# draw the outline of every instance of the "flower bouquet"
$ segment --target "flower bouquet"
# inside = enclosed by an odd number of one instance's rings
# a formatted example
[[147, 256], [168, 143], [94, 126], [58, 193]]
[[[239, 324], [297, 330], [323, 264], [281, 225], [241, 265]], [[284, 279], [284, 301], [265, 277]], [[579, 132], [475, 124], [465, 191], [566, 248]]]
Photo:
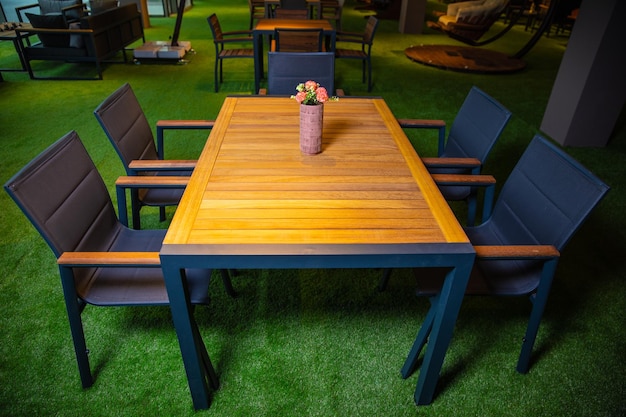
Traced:
[[320, 86], [320, 84], [314, 81], [310, 80], [304, 83], [301, 83], [296, 86], [297, 94], [290, 97], [296, 100], [299, 104], [306, 105], [315, 105], [322, 104], [330, 100], [335, 101], [337, 97], [330, 97], [325, 87]]
[[322, 104], [330, 100], [336, 100], [336, 97], [329, 97], [327, 90], [314, 81], [310, 80], [296, 85], [297, 95], [290, 96], [300, 104], [300, 150], [305, 154], [317, 154], [321, 151], [323, 124], [323, 106]]

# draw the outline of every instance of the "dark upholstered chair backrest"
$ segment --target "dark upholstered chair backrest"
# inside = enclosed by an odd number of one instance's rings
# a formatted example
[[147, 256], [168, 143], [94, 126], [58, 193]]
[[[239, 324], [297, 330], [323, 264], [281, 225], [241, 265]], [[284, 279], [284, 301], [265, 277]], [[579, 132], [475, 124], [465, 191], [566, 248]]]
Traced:
[[94, 110], [94, 114], [120, 157], [125, 167], [127, 174], [132, 174], [127, 165], [133, 160], [158, 159], [156, 148], [152, 131], [143, 111], [130, 85], [126, 83], [113, 93]]
[[542, 137], [537, 134], [515, 167], [501, 190], [488, 223], [497, 230], [497, 234], [504, 244], [533, 244], [554, 245], [559, 251], [563, 248], [607, 191], [610, 188], [575, 160]]
[[308, 53], [282, 52], [268, 52], [268, 94], [273, 95], [292, 95], [296, 94], [296, 85], [310, 80], [314, 80], [327, 89], [329, 95], [334, 95], [334, 76], [335, 60], [334, 53], [330, 52]]
[[117, 219], [108, 191], [103, 181], [76, 132], [72, 131], [57, 141], [32, 161], [4, 185], [5, 189], [43, 237], [57, 257], [67, 251], [105, 251], [119, 232], [121, 226]]
[[476, 87], [472, 87], [451, 126], [443, 154], [438, 156], [445, 157], [469, 157], [479, 159], [483, 165], [495, 143], [503, 131], [511, 116], [511, 112], [494, 99]]

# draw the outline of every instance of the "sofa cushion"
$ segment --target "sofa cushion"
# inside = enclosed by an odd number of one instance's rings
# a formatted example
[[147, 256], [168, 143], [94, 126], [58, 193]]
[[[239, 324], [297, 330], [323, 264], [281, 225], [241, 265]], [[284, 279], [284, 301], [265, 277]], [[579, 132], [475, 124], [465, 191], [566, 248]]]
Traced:
[[101, 13], [110, 9], [115, 8], [119, 5], [117, 0], [90, 0], [90, 7], [92, 14], [96, 14]]
[[[61, 14], [63, 8], [76, 5], [77, 4], [82, 4], [82, 0], [37, 0], [42, 14], [46, 15], [49, 14]], [[80, 10], [72, 10], [67, 12], [67, 17], [76, 19], [80, 18]]]
[[[29, 13], [24, 13], [34, 28], [53, 29], [67, 29], [65, 21], [62, 15], [40, 15]], [[55, 47], [65, 47], [69, 46], [69, 34], [38, 34], [39, 39], [44, 46]]]

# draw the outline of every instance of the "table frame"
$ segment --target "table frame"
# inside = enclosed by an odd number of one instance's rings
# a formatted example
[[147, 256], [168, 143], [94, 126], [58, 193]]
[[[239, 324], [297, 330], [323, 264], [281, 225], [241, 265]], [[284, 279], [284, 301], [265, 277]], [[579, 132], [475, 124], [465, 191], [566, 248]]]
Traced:
[[[179, 342], [193, 402], [195, 409], [209, 408], [209, 385], [218, 388], [218, 381], [193, 315], [193, 309], [189, 301], [184, 273], [185, 268], [235, 269], [384, 268], [445, 267], [450, 268], [438, 297], [436, 315], [418, 379], [414, 397], [417, 405], [424, 405], [432, 402], [440, 371], [449, 345], [475, 256], [475, 251], [450, 211], [452, 218], [446, 217], [445, 222], [455, 225], [453, 236], [440, 243], [307, 244], [180, 244], [178, 234], [183, 232], [171, 227], [164, 241], [160, 256], [174, 324]], [[411, 145], [382, 99], [346, 98], [345, 100], [370, 100], [374, 102], [387, 127], [397, 139], [403, 156], [409, 151], [407, 165], [422, 163], [413, 150], [407, 150]], [[226, 134], [228, 121], [223, 114], [232, 111], [237, 100], [255, 100], [259, 97], [229, 97], [224, 104], [199, 162], [203, 160], [204, 152], [216, 152], [215, 140]], [[185, 223], [187, 196], [190, 201], [194, 198], [186, 194], [174, 217], [180, 216], [180, 222]], [[419, 184], [424, 183], [437, 189], [429, 175], [418, 180], [414, 171], [413, 176]], [[276, 100], [289, 100], [284, 98], [272, 98]]]

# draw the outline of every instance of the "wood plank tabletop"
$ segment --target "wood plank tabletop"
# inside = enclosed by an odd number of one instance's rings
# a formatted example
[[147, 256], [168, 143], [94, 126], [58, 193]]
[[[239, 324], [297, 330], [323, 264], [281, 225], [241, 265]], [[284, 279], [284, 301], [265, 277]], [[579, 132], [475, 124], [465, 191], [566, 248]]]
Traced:
[[303, 155], [299, 149], [299, 105], [289, 98], [267, 97], [228, 97], [224, 103], [164, 240], [164, 247], [172, 245], [197, 245], [395, 244], [468, 243], [467, 237], [384, 100], [377, 98], [345, 98], [325, 104], [322, 152], [316, 155]]
[[300, 29], [322, 29], [326, 32], [333, 32], [335, 29], [328, 20], [322, 19], [259, 19], [254, 29], [255, 31], [264, 32], [273, 32], [277, 28]]

